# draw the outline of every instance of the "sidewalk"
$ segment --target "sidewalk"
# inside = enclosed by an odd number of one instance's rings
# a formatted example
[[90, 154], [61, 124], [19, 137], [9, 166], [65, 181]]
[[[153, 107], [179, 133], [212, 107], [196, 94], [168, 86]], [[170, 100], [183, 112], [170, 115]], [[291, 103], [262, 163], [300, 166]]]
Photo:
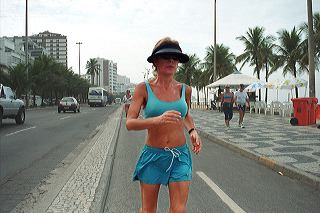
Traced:
[[316, 125], [310, 126], [291, 126], [289, 122], [290, 118], [286, 117], [257, 114], [246, 113], [244, 120], [245, 128], [238, 127], [238, 112], [234, 110], [234, 115], [229, 129], [224, 126], [224, 114], [218, 111], [206, 110], [192, 109], [191, 113], [197, 128], [202, 136], [207, 138], [214, 142], [218, 143], [257, 161], [283, 175], [308, 183], [320, 188], [320, 130], [316, 128]]

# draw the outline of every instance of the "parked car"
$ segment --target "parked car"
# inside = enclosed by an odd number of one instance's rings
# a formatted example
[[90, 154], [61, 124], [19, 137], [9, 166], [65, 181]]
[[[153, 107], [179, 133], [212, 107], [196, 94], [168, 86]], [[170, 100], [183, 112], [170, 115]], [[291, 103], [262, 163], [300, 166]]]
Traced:
[[62, 110], [64, 112], [69, 111], [73, 111], [75, 114], [77, 111], [80, 112], [80, 105], [76, 98], [72, 97], [63, 97], [60, 101], [58, 105], [58, 112], [59, 114]]
[[10, 87], [0, 84], [0, 127], [2, 124], [2, 119], [10, 118], [11, 119], [15, 119], [16, 124], [23, 124], [25, 120], [25, 106], [23, 101], [19, 99], [17, 99], [15, 94]]

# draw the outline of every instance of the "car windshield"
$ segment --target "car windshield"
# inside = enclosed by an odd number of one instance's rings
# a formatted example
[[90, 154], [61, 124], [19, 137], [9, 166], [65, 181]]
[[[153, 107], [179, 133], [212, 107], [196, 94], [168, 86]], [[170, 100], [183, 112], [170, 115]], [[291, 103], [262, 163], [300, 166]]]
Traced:
[[100, 89], [100, 91], [98, 90], [94, 90], [94, 89], [90, 91], [89, 94], [90, 95], [101, 95], [102, 94]]
[[73, 99], [68, 97], [69, 98], [62, 98], [61, 102], [62, 101], [67, 102], [74, 102], [74, 100]]

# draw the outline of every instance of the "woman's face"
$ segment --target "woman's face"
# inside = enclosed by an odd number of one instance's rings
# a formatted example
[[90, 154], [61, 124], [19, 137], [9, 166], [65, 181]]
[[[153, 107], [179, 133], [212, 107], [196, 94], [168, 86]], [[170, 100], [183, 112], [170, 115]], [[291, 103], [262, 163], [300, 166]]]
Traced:
[[177, 57], [168, 55], [163, 55], [165, 56], [157, 56], [159, 57], [155, 58], [154, 63], [156, 67], [158, 73], [170, 74], [174, 74], [176, 72], [178, 65], [179, 61]]

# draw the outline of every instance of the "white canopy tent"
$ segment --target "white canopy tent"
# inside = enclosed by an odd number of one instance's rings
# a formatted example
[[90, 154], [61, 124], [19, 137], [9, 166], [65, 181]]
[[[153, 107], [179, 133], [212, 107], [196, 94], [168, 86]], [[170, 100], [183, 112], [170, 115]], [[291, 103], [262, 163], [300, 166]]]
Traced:
[[206, 86], [208, 88], [215, 88], [220, 86], [222, 87], [226, 85], [229, 85], [233, 87], [238, 87], [240, 84], [249, 85], [256, 82], [259, 82], [264, 83], [258, 79], [254, 77], [243, 74], [241, 72], [237, 71], [236, 71], [231, 74], [223, 78], [216, 81], [211, 84]]

